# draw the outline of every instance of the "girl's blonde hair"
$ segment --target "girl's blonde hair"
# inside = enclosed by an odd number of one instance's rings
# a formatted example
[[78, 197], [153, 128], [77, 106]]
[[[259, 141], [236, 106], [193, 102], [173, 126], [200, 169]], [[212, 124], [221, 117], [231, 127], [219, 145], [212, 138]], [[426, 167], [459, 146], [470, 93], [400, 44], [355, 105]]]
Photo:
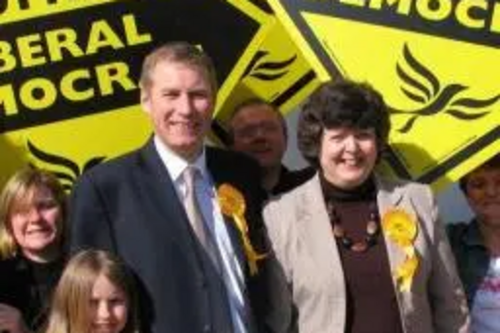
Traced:
[[95, 282], [101, 274], [123, 291], [127, 298], [128, 308], [128, 320], [122, 333], [134, 333], [139, 332], [139, 327], [137, 298], [132, 275], [128, 269], [119, 258], [106, 251], [89, 249], [79, 252], [70, 260], [63, 273], [55, 290], [47, 323], [45, 333], [89, 333], [92, 319], [90, 317], [90, 303], [92, 291]]
[[[54, 174], [48, 171], [30, 166], [20, 170], [11, 176], [0, 195], [0, 260], [9, 258], [15, 256], [18, 250], [18, 246], [12, 234], [10, 221], [13, 213], [22, 207], [33, 205], [33, 192], [39, 189], [46, 188], [51, 191], [61, 210], [62, 214], [58, 227], [59, 235], [62, 236], [65, 234], [65, 216], [66, 194], [62, 185]], [[60, 244], [61, 248], [64, 244]]]

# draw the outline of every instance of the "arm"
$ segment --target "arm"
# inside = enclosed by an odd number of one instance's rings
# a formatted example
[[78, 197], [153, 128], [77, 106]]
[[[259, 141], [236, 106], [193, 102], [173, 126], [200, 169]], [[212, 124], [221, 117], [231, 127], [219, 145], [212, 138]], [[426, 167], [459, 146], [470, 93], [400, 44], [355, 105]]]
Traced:
[[87, 248], [97, 248], [114, 252], [115, 246], [111, 225], [111, 219], [107, 210], [103, 194], [98, 185], [91, 177], [90, 175], [86, 174], [79, 181], [73, 189], [69, 204], [70, 250], [73, 253], [79, 250]]
[[296, 309], [293, 303], [293, 297], [291, 289], [291, 273], [285, 268], [287, 261], [283, 243], [285, 236], [281, 232], [282, 230], [280, 221], [285, 220], [287, 224], [291, 221], [286, 218], [284, 219], [277, 209], [273, 209], [269, 203], [264, 209], [263, 216], [268, 237], [266, 237], [268, 244], [270, 259], [269, 265], [272, 265], [275, 277], [279, 282], [273, 282], [270, 292], [274, 297], [273, 311], [274, 317], [275, 332], [280, 332], [287, 333], [298, 332], [296, 313]]
[[251, 204], [254, 210], [254, 214], [251, 218], [251, 225], [253, 241], [259, 253], [266, 253], [265, 259], [258, 262], [259, 266], [259, 272], [256, 278], [259, 290], [253, 290], [259, 304], [254, 307], [256, 311], [256, 315], [262, 319], [263, 325], [261, 331], [267, 333], [289, 333], [296, 332], [291, 328], [292, 304], [291, 294], [286, 282], [286, 278], [282, 268], [278, 261], [270, 240], [267, 227], [264, 223], [262, 209], [264, 200], [267, 195], [260, 186], [259, 169], [257, 165], [252, 160], [247, 163], [248, 169], [247, 175], [252, 175], [254, 180], [248, 185], [252, 187]]
[[456, 332], [465, 333], [470, 331], [470, 321], [465, 294], [462, 287], [457, 271], [454, 258], [446, 236], [444, 225], [439, 219], [438, 210], [435, 200], [430, 188], [426, 188], [428, 200], [431, 204], [429, 208], [431, 220], [434, 228], [429, 230], [434, 230], [433, 241], [431, 252], [432, 258], [432, 271], [430, 276], [428, 288], [429, 298], [433, 312], [432, 317], [435, 332], [440, 333], [454, 333]]

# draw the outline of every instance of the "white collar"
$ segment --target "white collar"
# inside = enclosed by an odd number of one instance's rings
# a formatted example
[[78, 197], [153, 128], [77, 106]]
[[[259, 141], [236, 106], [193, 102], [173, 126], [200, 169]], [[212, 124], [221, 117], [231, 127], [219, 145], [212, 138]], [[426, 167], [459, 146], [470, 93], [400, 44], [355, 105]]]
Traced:
[[154, 137], [154, 144], [157, 151], [164, 165], [169, 173], [171, 178], [175, 183], [189, 165], [193, 166], [200, 171], [203, 179], [207, 179], [208, 173], [206, 165], [206, 157], [205, 148], [204, 146], [199, 156], [195, 159], [194, 163], [190, 163], [172, 150], [166, 145], [165, 145], [156, 134]]

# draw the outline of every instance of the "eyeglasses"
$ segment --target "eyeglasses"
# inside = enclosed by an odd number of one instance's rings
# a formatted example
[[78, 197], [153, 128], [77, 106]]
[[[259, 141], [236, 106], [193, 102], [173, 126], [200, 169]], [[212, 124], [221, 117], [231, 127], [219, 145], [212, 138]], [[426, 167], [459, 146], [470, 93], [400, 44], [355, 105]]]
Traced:
[[280, 126], [272, 122], [260, 122], [258, 123], [252, 124], [240, 127], [234, 128], [234, 136], [245, 139], [252, 138], [256, 136], [256, 135], [260, 133], [264, 135], [273, 134], [280, 130]]

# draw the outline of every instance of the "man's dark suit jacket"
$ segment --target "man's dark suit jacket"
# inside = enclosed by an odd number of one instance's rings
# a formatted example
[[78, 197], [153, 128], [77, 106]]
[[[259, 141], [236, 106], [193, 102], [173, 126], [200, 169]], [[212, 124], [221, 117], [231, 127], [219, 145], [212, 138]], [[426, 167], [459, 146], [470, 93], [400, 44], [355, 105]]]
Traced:
[[271, 189], [270, 194], [274, 196], [288, 192], [302, 184], [313, 177], [316, 173], [316, 169], [312, 167], [307, 167], [299, 170], [295, 170], [291, 171], [282, 164], [280, 172], [280, 176], [277, 184]]
[[[75, 186], [70, 202], [71, 252], [85, 248], [97, 248], [109, 250], [119, 255], [131, 268], [137, 278], [139, 294], [140, 312], [143, 332], [166, 333], [186, 333], [211, 332], [211, 319], [204, 271], [200, 262], [199, 245], [191, 229], [182, 204], [178, 198], [172, 181], [151, 140], [143, 148], [93, 168], [84, 174]], [[261, 214], [261, 201], [263, 195], [259, 186], [258, 168], [254, 162], [239, 154], [206, 147], [207, 166], [217, 187], [227, 182], [241, 191], [245, 198], [247, 208], [246, 213], [251, 241], [259, 253], [269, 253], [267, 258], [259, 262], [259, 274], [250, 276], [246, 265], [246, 279], [248, 296], [260, 331], [282, 331], [268, 314], [279, 310], [278, 319], [290, 311], [279, 298], [270, 297], [272, 289], [274, 295], [284, 295], [284, 280], [271, 252]], [[245, 261], [240, 235], [231, 218], [225, 217], [233, 246], [241, 259]]]

